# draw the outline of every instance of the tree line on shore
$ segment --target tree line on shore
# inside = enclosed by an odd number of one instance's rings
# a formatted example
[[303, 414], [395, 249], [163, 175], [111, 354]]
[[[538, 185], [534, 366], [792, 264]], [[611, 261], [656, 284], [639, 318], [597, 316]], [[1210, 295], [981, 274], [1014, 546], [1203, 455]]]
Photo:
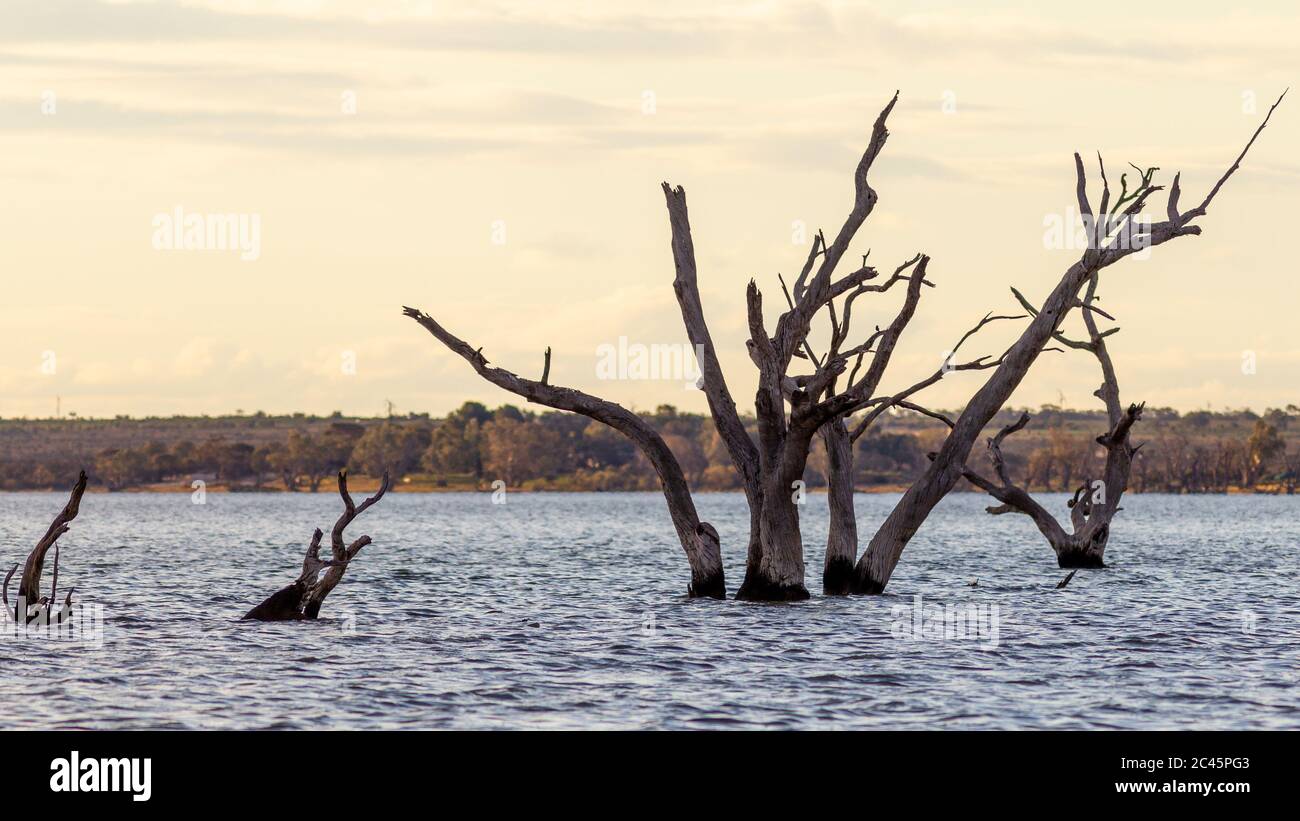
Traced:
[[[316, 491], [340, 469], [378, 478], [387, 468], [398, 481], [413, 479], [418, 487], [479, 489], [500, 480], [510, 487], [546, 490], [622, 491], [659, 489], [655, 471], [636, 447], [608, 427], [580, 416], [555, 412], [533, 413], [508, 404], [492, 410], [477, 402], [467, 402], [441, 419], [420, 415], [371, 420], [288, 420], [270, 436], [248, 436], [249, 428], [220, 429], [191, 420], [165, 420], [144, 444], [98, 449], [87, 464], [91, 484], [117, 491], [169, 483], [187, 484], [195, 478], [241, 490]], [[1148, 409], [1142, 448], [1134, 461], [1132, 490], [1140, 492], [1199, 493], [1238, 489], [1293, 492], [1300, 472], [1300, 445], [1286, 441], [1300, 408], [1292, 405], [1258, 415], [1248, 411], [1178, 413], [1169, 409]], [[1090, 444], [1098, 413], [1043, 406], [1036, 414], [1037, 427], [1004, 445], [1008, 461], [1030, 490], [1070, 492], [1082, 477], [1096, 474], [1102, 455]], [[860, 488], [891, 487], [915, 481], [946, 430], [932, 419], [904, 412], [860, 438], [855, 445], [854, 482]], [[734, 490], [740, 486], [725, 449], [708, 417], [663, 405], [642, 417], [661, 434], [681, 464], [691, 486], [699, 490]], [[0, 489], [51, 489], [79, 469], [85, 457], [71, 443], [31, 458], [0, 456]], [[816, 448], [803, 475], [808, 488], [825, 487], [828, 469], [825, 452]], [[17, 433], [15, 419], [0, 426], [0, 440]], [[1017, 412], [1007, 409], [993, 424], [1002, 425]], [[746, 417], [746, 429], [756, 438], [757, 423]]]

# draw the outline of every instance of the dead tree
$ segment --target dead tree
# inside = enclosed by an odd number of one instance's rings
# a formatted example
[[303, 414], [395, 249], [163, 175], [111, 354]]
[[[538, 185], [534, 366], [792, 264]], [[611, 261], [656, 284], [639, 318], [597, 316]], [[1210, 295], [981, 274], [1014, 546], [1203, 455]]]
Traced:
[[1138, 218], [1149, 197], [1164, 187], [1153, 183], [1155, 168], [1141, 169], [1133, 190], [1129, 191], [1125, 174], [1121, 179], [1121, 191], [1113, 206], [1103, 164], [1099, 163], [1103, 186], [1099, 209], [1094, 211], [1088, 197], [1083, 159], [1075, 153], [1076, 201], [1089, 233], [1088, 247], [1077, 262], [1068, 269], [1037, 310], [1034, 317], [983, 386], [971, 398], [925, 473], [907, 490], [875, 534], [855, 567], [852, 589], [855, 593], [870, 594], [883, 592], [905, 548], [935, 506], [962, 479], [971, 448], [987, 424], [1010, 397], [1040, 353], [1059, 332], [1062, 322], [1073, 309], [1082, 305], [1078, 293], [1104, 269], [1147, 247], [1156, 247], [1179, 237], [1200, 235], [1201, 229], [1192, 222], [1205, 215], [1216, 195], [1235, 172], [1286, 93], [1276, 101], [1239, 155], [1198, 205], [1185, 211], [1180, 210], [1180, 175], [1174, 177], [1166, 203], [1166, 219], [1140, 227]]
[[338, 487], [345, 509], [331, 530], [331, 558], [323, 561], [319, 556], [323, 532], [317, 527], [306, 551], [301, 573], [293, 583], [276, 592], [246, 614], [242, 619], [264, 621], [309, 620], [318, 618], [324, 599], [341, 581], [347, 568], [362, 548], [371, 543], [370, 536], [364, 535], [349, 544], [345, 544], [344, 531], [353, 520], [383, 497], [390, 487], [390, 478], [387, 470], [383, 475], [378, 491], [359, 505], [355, 505], [347, 487], [347, 470], [338, 472]]
[[[838, 420], [871, 402], [901, 335], [915, 313], [924, 286], [934, 285], [925, 278], [929, 258], [921, 253], [896, 268], [892, 276], [877, 285], [878, 270], [866, 264], [837, 278], [835, 271], [857, 233], [879, 199], [867, 176], [888, 139], [887, 119], [897, 101], [897, 93], [876, 118], [869, 142], [855, 170], [853, 204], [842, 226], [831, 243], [819, 231], [791, 289], [781, 280], [787, 308], [780, 314], [771, 333], [767, 329], [761, 292], [752, 280], [746, 294], [749, 335], [746, 345], [759, 374], [755, 405], [758, 427], [757, 444], [748, 436], [739, 418], [703, 314], [685, 191], [663, 183], [669, 213], [676, 275], [674, 287], [689, 339], [701, 357], [702, 384], [713, 420], [742, 480], [751, 516], [745, 578], [737, 598], [756, 600], [799, 600], [807, 597], [796, 487], [804, 472], [812, 440], [823, 429], [836, 436]], [[859, 344], [849, 344], [852, 303], [863, 294], [884, 292], [905, 282], [903, 304], [886, 328], [878, 327]], [[831, 318], [832, 332], [829, 348], [819, 358], [807, 341], [813, 321], [822, 312]], [[813, 365], [812, 373], [791, 375], [795, 358]]]
[[[813, 437], [829, 435], [838, 454], [847, 425], [839, 424], [847, 416], [867, 408], [885, 409], [909, 400], [875, 396], [899, 338], [916, 311], [930, 258], [918, 253], [882, 284], [873, 283], [880, 273], [866, 264], [836, 279], [835, 270], [879, 198], [867, 178], [889, 135], [885, 123], [897, 100], [897, 93], [875, 120], [868, 144], [855, 170], [853, 205], [831, 243], [819, 232], [771, 333], [767, 328], [761, 292], [752, 280], [746, 293], [750, 356], [760, 371], [755, 405], [759, 441], [752, 440], [741, 422], [705, 319], [684, 189], [663, 184], [670, 221], [675, 272], [674, 287], [688, 338], [699, 355], [703, 388], [713, 421], [742, 481], [751, 516], [745, 576], [737, 598], [764, 600], [793, 600], [807, 598], [795, 483], [802, 478]], [[967, 367], [992, 369], [994, 373], [970, 401], [925, 475], [910, 488], [855, 563], [846, 585], [844, 565], [856, 550], [856, 532], [844, 531], [832, 557], [835, 592], [877, 593], [883, 590], [904, 547], [931, 510], [961, 477], [971, 446], [1057, 332], [1064, 315], [1080, 304], [1079, 291], [1095, 273], [1138, 249], [1118, 239], [1128, 234], [1149, 196], [1162, 187], [1152, 184], [1152, 168], [1131, 195], [1126, 186], [1111, 211], [1106, 190], [1101, 211], [1106, 227], [1080, 261], [1069, 269], [1013, 346], [994, 362], [983, 356]], [[717, 532], [698, 517], [680, 466], [658, 433], [636, 414], [593, 395], [548, 384], [550, 349], [546, 353], [540, 382], [489, 365], [482, 352], [457, 337], [424, 312], [407, 307], [403, 311], [469, 364], [485, 379], [532, 402], [588, 416], [615, 428], [637, 444], [657, 471], [674, 525], [691, 568], [690, 595], [722, 597], [725, 591]], [[906, 282], [903, 304], [891, 322], [854, 346], [848, 343], [849, 304], [857, 294], [882, 291]], [[1145, 236], [1148, 246], [1200, 232], [1191, 222], [1201, 215], [1236, 166], [1235, 162], [1198, 208], [1179, 213], [1177, 177], [1170, 195], [1168, 220], [1152, 226]], [[832, 318], [832, 344], [822, 357], [816, 356], [807, 342], [813, 318], [824, 312]], [[841, 459], [835, 474], [848, 477], [848, 493], [840, 482], [834, 502], [836, 519], [847, 528], [852, 510], [851, 470], [845, 475]], [[1080, 211], [1095, 222], [1098, 216], [1088, 207], [1082, 161], [1076, 156]], [[795, 358], [812, 364], [812, 373], [790, 374]], [[844, 298], [842, 330], [834, 300]]]
[[[963, 473], [966, 479], [1003, 503], [986, 509], [990, 514], [1021, 513], [1030, 517], [1051, 546], [1061, 568], [1104, 568], [1104, 554], [1109, 538], [1111, 521], [1120, 509], [1119, 503], [1128, 486], [1133, 459], [1139, 447], [1130, 443], [1131, 429], [1141, 416], [1145, 404], [1130, 404], [1126, 410], [1121, 403], [1116, 373], [1105, 339], [1117, 332], [1118, 327], [1100, 331], [1095, 314], [1114, 319], [1095, 305], [1098, 276], [1094, 274], [1083, 297], [1081, 315], [1088, 334], [1088, 341], [1074, 340], [1059, 332], [1055, 338], [1067, 347], [1088, 352], [1098, 361], [1102, 375], [1102, 384], [1094, 394], [1105, 404], [1109, 425], [1108, 431], [1095, 439], [1107, 453], [1101, 480], [1086, 477], [1067, 504], [1071, 514], [1072, 532], [1067, 532], [1057, 519], [1027, 492], [1012, 481], [1000, 449], [1003, 439], [1028, 425], [1031, 416], [1026, 413], [988, 440], [988, 451], [996, 482], [969, 468]], [[1028, 302], [1016, 291], [1017, 298], [1028, 308]]]
[[[16, 623], [25, 624], [38, 620], [49, 621], [53, 618], [65, 619], [70, 612], [73, 588], [68, 589], [62, 611], [57, 617], [53, 612], [57, 594], [59, 550], [57, 544], [58, 539], [70, 529], [70, 522], [78, 516], [80, 503], [87, 486], [87, 475], [83, 469], [75, 483], [68, 501], [30, 553], [24, 565], [16, 601], [11, 609], [8, 597], [9, 584], [18, 567], [17, 563], [7, 573], [0, 591], [7, 612], [11, 613]], [[51, 593], [47, 598], [41, 595], [40, 586], [45, 558], [52, 546], [55, 552]]]
[[[925, 279], [929, 258], [918, 254], [881, 285], [864, 284], [878, 274], [868, 266], [833, 283], [828, 272], [803, 291], [798, 280], [790, 300], [791, 308], [778, 319], [775, 335], [769, 337], [764, 323], [761, 295], [752, 281], [747, 296], [750, 329], [749, 350], [759, 370], [759, 387], [756, 398], [762, 491], [759, 540], [762, 551], [756, 574], [747, 574], [744, 598], [783, 600], [807, 598], [796, 488], [803, 476], [813, 438], [827, 425], [836, 421], [873, 396], [902, 333], [914, 314], [924, 285], [933, 285]], [[835, 285], [857, 293], [888, 290], [895, 282], [908, 282], [902, 307], [884, 330], [878, 329], [859, 344], [845, 349], [849, 322], [843, 322], [843, 333], [835, 332], [826, 355], [818, 358], [807, 345], [808, 322], [801, 314], [812, 315], [823, 306], [832, 306]], [[797, 350], [814, 366], [813, 373], [791, 377], [786, 373]], [[861, 366], [869, 353], [872, 359], [864, 372]], [[851, 361], [854, 367], [840, 383]]]
[[[761, 292], [752, 280], [745, 295], [750, 331], [747, 348], [760, 373], [755, 402], [760, 436], [753, 442], [741, 422], [704, 317], [685, 193], [683, 188], [662, 184], [670, 220], [675, 271], [674, 287], [688, 337], [699, 357], [704, 390], [713, 421], [742, 481], [751, 514], [745, 577], [737, 596], [744, 599], [791, 600], [807, 598], [795, 483], [802, 477], [813, 437], [826, 425], [870, 403], [902, 333], [913, 316], [925, 285], [928, 257], [918, 253], [878, 285], [879, 271], [865, 263], [837, 279], [835, 270], [879, 198], [868, 182], [868, 172], [887, 141], [886, 121], [897, 100], [897, 93], [876, 118], [867, 147], [855, 170], [853, 204], [839, 232], [830, 243], [819, 231], [791, 291], [785, 288], [786, 306], [771, 333], [766, 329]], [[711, 525], [699, 521], [681, 469], [662, 438], [640, 417], [615, 404], [576, 390], [548, 385], [550, 353], [548, 348], [540, 382], [489, 365], [482, 353], [415, 308], [404, 311], [492, 383], [536, 403], [585, 415], [614, 427], [638, 445], [658, 473], [671, 516], [691, 568], [690, 595], [723, 597], [725, 590], [717, 533]], [[893, 321], [856, 344], [848, 343], [852, 301], [863, 294], [885, 292], [897, 284], [906, 293]], [[822, 357], [816, 357], [807, 341], [814, 318], [823, 311], [830, 315], [834, 329], [831, 345]], [[814, 365], [811, 373], [790, 375], [795, 358]], [[836, 299], [842, 299], [843, 320], [836, 317]]]

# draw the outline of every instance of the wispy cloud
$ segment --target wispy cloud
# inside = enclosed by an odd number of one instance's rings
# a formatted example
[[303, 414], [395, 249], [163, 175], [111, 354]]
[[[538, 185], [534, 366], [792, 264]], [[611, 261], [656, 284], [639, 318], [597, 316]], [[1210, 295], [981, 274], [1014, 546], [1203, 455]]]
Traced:
[[[190, 0], [178, 1], [10, 0], [0, 23], [0, 172], [8, 186], [0, 210], [9, 283], [0, 319], [21, 344], [0, 351], [0, 414], [47, 412], [54, 394], [86, 413], [251, 409], [377, 412], [386, 397], [405, 407], [443, 410], [468, 397], [501, 399], [395, 313], [404, 301], [433, 311], [510, 367], [532, 367], [547, 344], [557, 351], [552, 376], [646, 408], [665, 400], [701, 410], [699, 396], [640, 383], [592, 384], [594, 347], [624, 335], [650, 342], [682, 341], [659, 180], [688, 186], [708, 314], [739, 401], [752, 393], [742, 289], [752, 276], [777, 300], [775, 273], [799, 264], [807, 248], [791, 241], [793, 223], [831, 229], [842, 221], [854, 168], [879, 107], [901, 88], [888, 145], [872, 173], [882, 200], [852, 251], [894, 261], [927, 250], [939, 285], [912, 326], [898, 364], [926, 369], [971, 319], [991, 308], [1010, 308], [1006, 286], [1048, 288], [1067, 255], [1042, 248], [1042, 218], [1072, 203], [1072, 152], [1101, 149], [1116, 168], [1128, 160], [1182, 170], [1185, 197], [1204, 191], [1240, 147], [1269, 99], [1300, 74], [1300, 12], [1283, 7], [1241, 13], [1204, 0], [1184, 0], [1174, 16], [1156, 6], [1102, 0], [1085, 8], [1011, 2], [793, 2], [499, 2], [455, 4], [398, 0]], [[1115, 351], [1135, 394], [1155, 404], [1204, 404], [1196, 395], [1220, 384], [1246, 404], [1278, 403], [1297, 378], [1291, 359], [1262, 357], [1259, 375], [1235, 382], [1230, 370], [1241, 349], [1288, 350], [1267, 328], [1288, 328], [1295, 309], [1285, 237], [1300, 194], [1287, 148], [1300, 134], [1288, 102], [1207, 220], [1205, 235], [1106, 279], [1106, 300], [1125, 321]], [[149, 245], [151, 215], [176, 206], [260, 213], [264, 253], [254, 265], [212, 255], [157, 254]], [[1016, 403], [1090, 396], [1096, 375], [1069, 359], [1053, 359], [1031, 375]], [[1194, 325], [1206, 296], [1189, 293], [1187, 281], [1216, 283], [1214, 317]], [[959, 404], [969, 384], [937, 385], [934, 404]], [[356, 379], [337, 372], [340, 350], [355, 350], [362, 364]], [[58, 377], [38, 373], [43, 348], [59, 353]], [[863, 320], [886, 317], [886, 306], [861, 304]], [[497, 223], [508, 228], [508, 242], [490, 239]]]

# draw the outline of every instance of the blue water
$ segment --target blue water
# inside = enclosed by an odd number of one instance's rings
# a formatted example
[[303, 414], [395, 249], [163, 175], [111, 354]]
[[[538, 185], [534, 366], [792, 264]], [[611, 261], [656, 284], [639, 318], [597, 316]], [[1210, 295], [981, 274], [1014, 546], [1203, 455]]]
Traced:
[[[102, 643], [0, 637], [0, 728], [1300, 728], [1300, 586], [1297, 582], [1300, 497], [1130, 495], [1113, 528], [1106, 571], [1081, 571], [1064, 591], [1050, 550], [1025, 517], [985, 515], [982, 495], [955, 494], [946, 499], [907, 550], [885, 596], [773, 605], [686, 599], [687, 567], [658, 494], [509, 494], [497, 505], [489, 494], [392, 494], [352, 525], [348, 537], [373, 536], [315, 623], [242, 623], [238, 616], [296, 576], [311, 529], [329, 528], [340, 510], [336, 494], [209, 494], [201, 506], [185, 494], [90, 494], [62, 545], [60, 588], [76, 585], [81, 601], [103, 606]], [[0, 564], [21, 561], [65, 500], [64, 494], [0, 494]], [[977, 606], [1000, 619], [996, 638], [908, 637], [917, 594], [923, 605]], [[741, 582], [747, 516], [739, 494], [703, 494], [696, 502], [722, 536], [730, 592]], [[818, 590], [825, 525], [825, 497], [811, 495], [804, 516], [809, 589]], [[897, 497], [859, 495], [859, 528], [868, 536]], [[1049, 509], [1065, 511], [1062, 496], [1049, 499]]]

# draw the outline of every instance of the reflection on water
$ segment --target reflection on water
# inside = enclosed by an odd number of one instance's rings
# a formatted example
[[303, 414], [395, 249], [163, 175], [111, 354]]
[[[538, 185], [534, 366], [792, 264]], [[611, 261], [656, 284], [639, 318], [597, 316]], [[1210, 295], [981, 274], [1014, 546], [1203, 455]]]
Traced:
[[[76, 586], [84, 601], [103, 605], [103, 646], [0, 637], [0, 726], [40, 728], [718, 728], [722, 727], [1185, 728], [1298, 727], [1300, 498], [1130, 496], [1117, 520], [1104, 571], [1081, 571], [1064, 591], [1049, 549], [1025, 517], [983, 515], [986, 498], [961, 493], [948, 497], [909, 548], [886, 596], [765, 605], [684, 599], [688, 570], [658, 494], [508, 494], [506, 505], [491, 504], [491, 494], [393, 494], [357, 521], [348, 533], [375, 537], [326, 604], [319, 623], [259, 624], [236, 621], [247, 609], [296, 576], [311, 529], [330, 526], [340, 509], [337, 495], [323, 494], [210, 495], [196, 506], [187, 495], [90, 494], [63, 545], [59, 587]], [[21, 561], [66, 498], [61, 494], [0, 494], [0, 564]], [[741, 581], [747, 515], [740, 495], [707, 493], [696, 501], [722, 535], [731, 592]], [[805, 518], [810, 590], [817, 586], [825, 533], [825, 496], [811, 495]], [[869, 535], [896, 497], [859, 495], [860, 528]], [[984, 613], [984, 633], [936, 638], [954, 614]], [[987, 635], [992, 613], [999, 616], [995, 643]]]

